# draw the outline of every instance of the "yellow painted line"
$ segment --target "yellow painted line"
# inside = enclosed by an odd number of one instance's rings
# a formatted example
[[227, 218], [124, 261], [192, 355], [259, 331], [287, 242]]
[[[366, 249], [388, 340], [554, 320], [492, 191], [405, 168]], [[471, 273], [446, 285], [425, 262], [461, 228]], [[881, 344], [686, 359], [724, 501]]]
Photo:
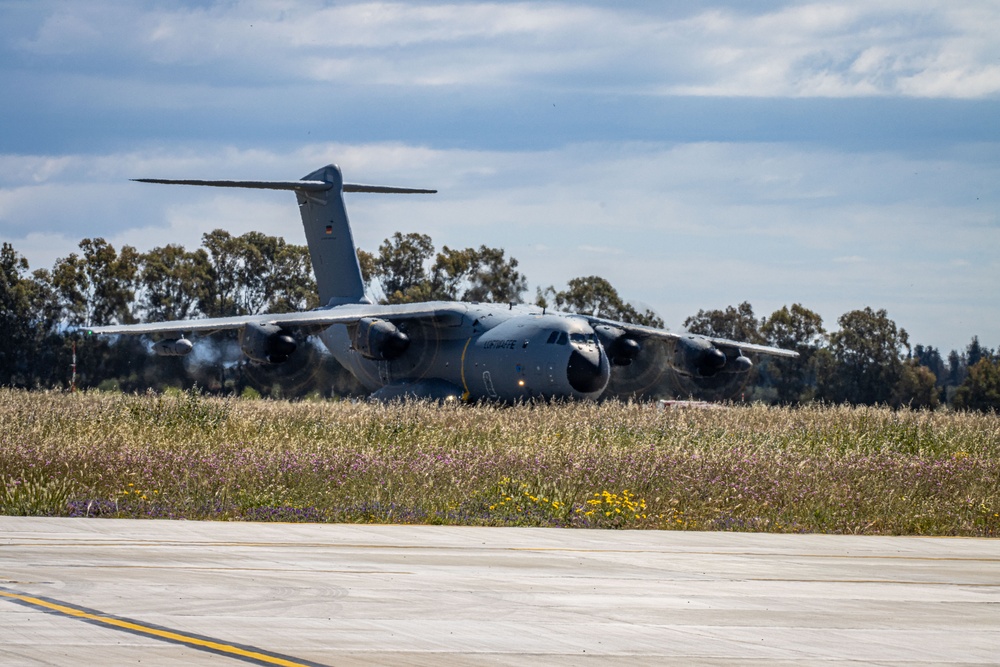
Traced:
[[266, 665], [278, 665], [282, 667], [316, 667], [317, 663], [305, 662], [262, 652], [251, 648], [245, 648], [210, 639], [185, 634], [81, 609], [54, 601], [8, 591], [0, 590], [0, 597], [18, 601], [27, 605], [41, 608], [67, 616], [97, 623], [148, 636]]
[[470, 337], [463, 348], [460, 363], [460, 370], [464, 393], [462, 398], [463, 402], [468, 402], [470, 394], [465, 375], [465, 363], [466, 353], [472, 338]]

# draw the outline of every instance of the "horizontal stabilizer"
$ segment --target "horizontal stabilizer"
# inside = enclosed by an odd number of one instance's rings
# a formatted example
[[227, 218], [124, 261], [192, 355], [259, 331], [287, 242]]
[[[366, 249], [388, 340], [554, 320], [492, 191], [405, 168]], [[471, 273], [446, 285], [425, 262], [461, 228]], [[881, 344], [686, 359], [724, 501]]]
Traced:
[[356, 184], [344, 184], [343, 186], [343, 192], [371, 193], [388, 194], [435, 194], [438, 190], [430, 189], [421, 189], [383, 186], [376, 186]]
[[[301, 191], [310, 192], [317, 192], [329, 190], [333, 187], [332, 183], [321, 181], [306, 180], [294, 181], [252, 181], [218, 180], [172, 179], [131, 179], [136, 182], [163, 184], [175, 184], [220, 187]], [[390, 194], [436, 194], [436, 190], [353, 184], [343, 184], [343, 192]]]
[[247, 181], [226, 180], [162, 179], [131, 179], [136, 182], [164, 184], [176, 184], [221, 187], [282, 190], [305, 191], [315, 192], [329, 190], [334, 184], [321, 181]]

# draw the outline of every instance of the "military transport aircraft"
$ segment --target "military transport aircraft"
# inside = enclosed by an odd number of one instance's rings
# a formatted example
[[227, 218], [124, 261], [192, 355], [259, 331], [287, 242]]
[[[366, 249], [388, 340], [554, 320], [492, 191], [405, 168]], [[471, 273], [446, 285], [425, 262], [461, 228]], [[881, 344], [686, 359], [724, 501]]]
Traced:
[[690, 334], [682, 334], [585, 315], [551, 311], [535, 306], [437, 301], [397, 305], [375, 305], [367, 298], [342, 193], [431, 193], [435, 190], [344, 184], [339, 167], [330, 164], [297, 181], [242, 181], [135, 179], [141, 182], [263, 189], [290, 190], [296, 194], [322, 306], [312, 311], [93, 327], [92, 334], [151, 334], [168, 336], [152, 346], [159, 356], [182, 356], [191, 352], [195, 343], [185, 335], [205, 335], [225, 330], [238, 330], [241, 349], [253, 362], [275, 364], [287, 360], [304, 336], [317, 335], [332, 353], [377, 399], [418, 398], [444, 400], [516, 402], [538, 398], [597, 399], [607, 389], [612, 373], [637, 364], [644, 342], [661, 341], [667, 352], [655, 363], [694, 378], [747, 373], [753, 365], [744, 351], [783, 357], [798, 357], [794, 351]]

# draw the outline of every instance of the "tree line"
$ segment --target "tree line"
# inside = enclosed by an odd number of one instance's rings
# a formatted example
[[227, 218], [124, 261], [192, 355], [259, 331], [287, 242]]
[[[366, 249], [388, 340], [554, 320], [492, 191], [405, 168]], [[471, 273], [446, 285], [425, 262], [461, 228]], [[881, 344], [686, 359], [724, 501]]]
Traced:
[[1000, 351], [984, 347], [975, 335], [964, 351], [952, 350], [945, 359], [936, 347], [918, 344], [911, 346], [907, 332], [888, 317], [887, 310], [868, 307], [843, 314], [837, 320], [839, 330], [827, 332], [819, 315], [799, 304], [784, 307], [763, 318], [755, 317], [751, 304], [745, 302], [736, 307], [699, 312], [685, 321], [685, 328], [692, 332], [781, 347], [799, 352], [800, 357], [794, 360], [766, 357], [755, 367], [747, 381], [746, 391], [756, 400], [775, 403], [796, 404], [814, 401], [933, 409], [945, 403], [959, 409], [1000, 410]]
[[[57, 260], [51, 269], [32, 269], [8, 242], [0, 248], [0, 386], [68, 388], [73, 351], [77, 357], [75, 386], [134, 391], [198, 385], [209, 391], [291, 397], [363, 393], [352, 377], [317, 345], [304, 345], [289, 363], [256, 367], [242, 359], [232, 333], [201, 340], [190, 358], [154, 358], [147, 342], [135, 337], [84, 339], [80, 332], [88, 326], [303, 310], [319, 305], [307, 248], [254, 231], [237, 237], [219, 229], [202, 236], [202, 246], [192, 252], [174, 243], [142, 253], [127, 245], [118, 250], [102, 238], [81, 240], [78, 251]], [[701, 310], [683, 322], [689, 332], [792, 349], [801, 353], [797, 360], [762, 357], [748, 376], [733, 380], [684, 381], [669, 373], [643, 386], [646, 395], [684, 397], [691, 393], [795, 405], [813, 401], [934, 408], [945, 403], [959, 409], [1000, 410], [1000, 352], [983, 346], [975, 336], [964, 350], [942, 351], [922, 344], [910, 345], [908, 333], [889, 318], [885, 310], [861, 309], [842, 314], [836, 331], [828, 332], [820, 315], [797, 303], [766, 316], [756, 317], [749, 302], [719, 310]], [[441, 300], [523, 303], [529, 285], [516, 260], [497, 248], [436, 249], [429, 235], [395, 233], [372, 252], [357, 249], [363, 278], [377, 302], [396, 303]], [[664, 322], [652, 311], [636, 309], [606, 280], [596, 275], [570, 279], [565, 289], [537, 287], [533, 302], [540, 306], [662, 328]]]

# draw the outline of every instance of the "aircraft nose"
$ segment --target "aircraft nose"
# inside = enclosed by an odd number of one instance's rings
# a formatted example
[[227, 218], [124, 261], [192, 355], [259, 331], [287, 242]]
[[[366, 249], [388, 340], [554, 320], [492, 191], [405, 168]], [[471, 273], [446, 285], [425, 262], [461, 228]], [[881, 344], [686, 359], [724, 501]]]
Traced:
[[603, 389], [609, 380], [610, 372], [609, 367], [602, 363], [600, 350], [596, 345], [588, 348], [575, 347], [570, 357], [567, 368], [567, 374], [570, 385], [577, 391], [581, 393], [591, 393]]

